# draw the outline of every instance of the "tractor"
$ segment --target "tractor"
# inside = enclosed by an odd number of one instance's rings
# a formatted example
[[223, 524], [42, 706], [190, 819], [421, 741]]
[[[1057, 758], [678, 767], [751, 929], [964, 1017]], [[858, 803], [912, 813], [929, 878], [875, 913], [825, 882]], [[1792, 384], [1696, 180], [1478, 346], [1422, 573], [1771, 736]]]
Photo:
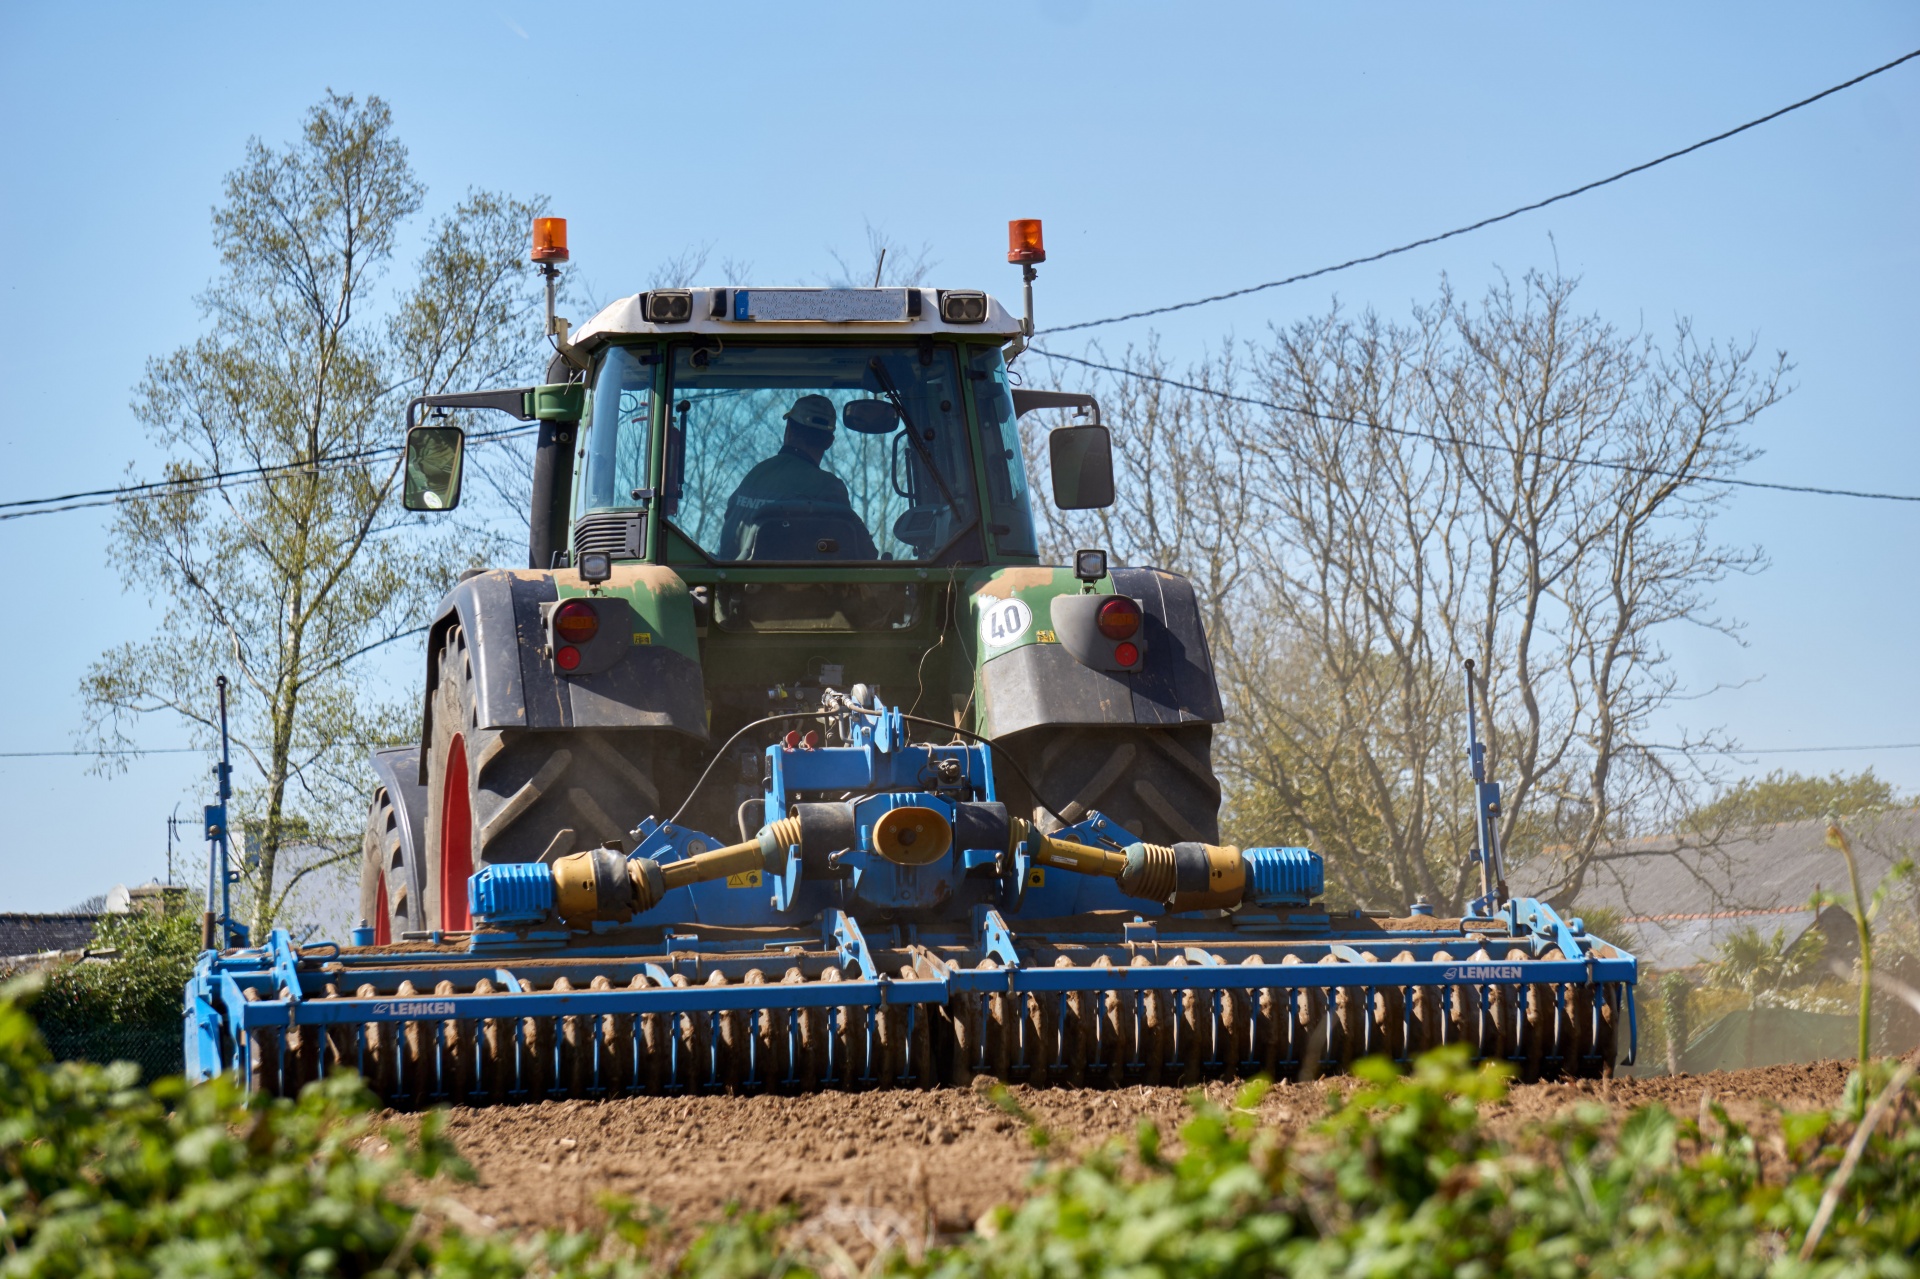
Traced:
[[566, 223], [539, 218], [532, 256], [546, 277], [553, 358], [542, 386], [424, 396], [407, 406], [403, 504], [425, 514], [459, 506], [467, 440], [458, 413], [503, 412], [535, 429], [527, 567], [472, 570], [444, 598], [427, 627], [421, 741], [378, 753], [352, 944], [297, 946], [283, 933], [206, 953], [188, 992], [188, 1062], [198, 1074], [234, 1069], [271, 1092], [353, 1068], [396, 1104], [691, 1091], [943, 1086], [975, 1077], [1104, 1086], [1260, 1073], [1296, 1078], [1458, 1041], [1534, 1076], [1607, 1074], [1632, 1043], [1634, 959], [1539, 902], [1507, 896], [1497, 843], [1498, 791], [1474, 754], [1482, 892], [1465, 914], [1326, 910], [1322, 859], [1304, 846], [1223, 846], [1211, 740], [1224, 715], [1193, 586], [1178, 575], [1087, 548], [1049, 565], [1037, 534], [1020, 420], [1035, 410], [1066, 411], [1044, 438], [1054, 504], [1096, 510], [1115, 500], [1112, 441], [1092, 395], [1020, 387], [1008, 369], [1033, 336], [1033, 281], [1046, 253], [1038, 220], [1011, 222], [1009, 258], [1024, 277], [1021, 316], [978, 289], [661, 287], [616, 301], [576, 331], [553, 312]]

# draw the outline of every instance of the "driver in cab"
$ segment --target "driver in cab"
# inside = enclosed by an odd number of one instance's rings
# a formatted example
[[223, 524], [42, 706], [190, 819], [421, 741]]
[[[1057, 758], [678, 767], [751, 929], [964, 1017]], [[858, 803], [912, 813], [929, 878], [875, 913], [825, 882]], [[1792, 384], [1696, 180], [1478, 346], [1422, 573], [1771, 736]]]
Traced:
[[834, 441], [837, 415], [833, 402], [823, 394], [801, 395], [784, 416], [785, 430], [782, 448], [749, 471], [729, 500], [720, 538], [721, 558], [740, 560], [789, 560], [822, 558], [864, 560], [877, 558], [871, 535], [853, 509], [845, 482], [820, 465]]

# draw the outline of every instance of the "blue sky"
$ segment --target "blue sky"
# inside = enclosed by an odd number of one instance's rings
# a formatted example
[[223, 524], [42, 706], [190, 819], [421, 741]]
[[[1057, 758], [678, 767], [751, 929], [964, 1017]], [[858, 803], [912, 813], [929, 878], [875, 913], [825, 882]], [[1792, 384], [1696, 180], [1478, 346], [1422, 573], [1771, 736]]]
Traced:
[[[1920, 5], [1367, 6], [1052, 3], [1037, 4], [100, 6], [6, 4], [0, 11], [0, 197], [10, 254], [0, 305], [0, 501], [96, 487], [159, 468], [127, 406], [145, 360], [192, 340], [201, 328], [193, 297], [215, 273], [208, 212], [250, 135], [279, 144], [326, 89], [384, 96], [438, 211], [471, 185], [546, 196], [569, 218], [578, 280], [602, 300], [636, 290], [658, 262], [695, 245], [753, 265], [758, 282], [814, 282], [862, 248], [867, 223], [931, 252], [940, 282], [1017, 293], [1003, 250], [1008, 217], [1043, 216], [1051, 255], [1038, 284], [1041, 325], [1077, 321], [1277, 278], [1473, 220], [1684, 145], [1920, 47]], [[1920, 492], [1915, 304], [1920, 280], [1920, 62], [1730, 142], [1573, 202], [1378, 265], [1153, 322], [1164, 352], [1177, 360], [1341, 301], [1401, 317], [1447, 273], [1461, 293], [1475, 294], [1498, 272], [1554, 264], [1582, 277], [1585, 307], [1662, 334], [1684, 314], [1704, 333], [1790, 352], [1797, 391], [1757, 426], [1751, 478]], [[1747, 746], [1770, 749], [1920, 741], [1920, 673], [1913, 662], [1920, 507], [1746, 492], [1733, 500], [1721, 534], [1766, 546], [1772, 567], [1718, 592], [1725, 611], [1746, 621], [1745, 647], [1699, 633], [1669, 638], [1689, 686], [1740, 685], [1683, 708], [1684, 723], [1723, 726]], [[151, 626], [149, 592], [116, 572], [101, 510], [0, 523], [7, 626], [0, 628], [0, 752], [72, 749], [81, 673], [98, 652]], [[73, 758], [0, 758], [0, 909], [51, 909], [163, 871], [165, 815], [203, 803], [203, 758], [152, 754], [109, 781]], [[1863, 768], [1920, 790], [1920, 750], [1756, 755], [1750, 768]], [[1109, 353], [1150, 336], [1136, 323], [1101, 332]], [[155, 722], [145, 744], [181, 745], [184, 732]]]

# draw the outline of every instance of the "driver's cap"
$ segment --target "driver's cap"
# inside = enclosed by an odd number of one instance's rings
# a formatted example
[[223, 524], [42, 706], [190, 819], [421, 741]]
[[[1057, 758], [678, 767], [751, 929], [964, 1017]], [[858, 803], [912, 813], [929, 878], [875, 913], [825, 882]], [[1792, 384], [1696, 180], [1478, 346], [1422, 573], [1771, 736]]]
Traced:
[[827, 396], [819, 394], [808, 394], [798, 398], [785, 416], [786, 421], [824, 431], [831, 432], [835, 429], [837, 416], [834, 404]]

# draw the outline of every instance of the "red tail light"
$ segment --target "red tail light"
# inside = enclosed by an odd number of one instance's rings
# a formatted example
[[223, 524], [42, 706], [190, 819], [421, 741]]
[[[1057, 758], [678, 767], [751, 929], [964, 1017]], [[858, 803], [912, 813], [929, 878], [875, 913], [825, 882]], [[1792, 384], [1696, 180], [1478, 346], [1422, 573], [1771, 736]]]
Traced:
[[1115, 596], [1104, 601], [1096, 611], [1096, 624], [1101, 633], [1109, 639], [1117, 641], [1131, 638], [1140, 629], [1141, 613], [1136, 603], [1130, 598]]
[[553, 616], [553, 629], [556, 636], [569, 643], [580, 644], [590, 641], [597, 633], [600, 624], [597, 611], [592, 604], [584, 600], [574, 599], [559, 605]]

